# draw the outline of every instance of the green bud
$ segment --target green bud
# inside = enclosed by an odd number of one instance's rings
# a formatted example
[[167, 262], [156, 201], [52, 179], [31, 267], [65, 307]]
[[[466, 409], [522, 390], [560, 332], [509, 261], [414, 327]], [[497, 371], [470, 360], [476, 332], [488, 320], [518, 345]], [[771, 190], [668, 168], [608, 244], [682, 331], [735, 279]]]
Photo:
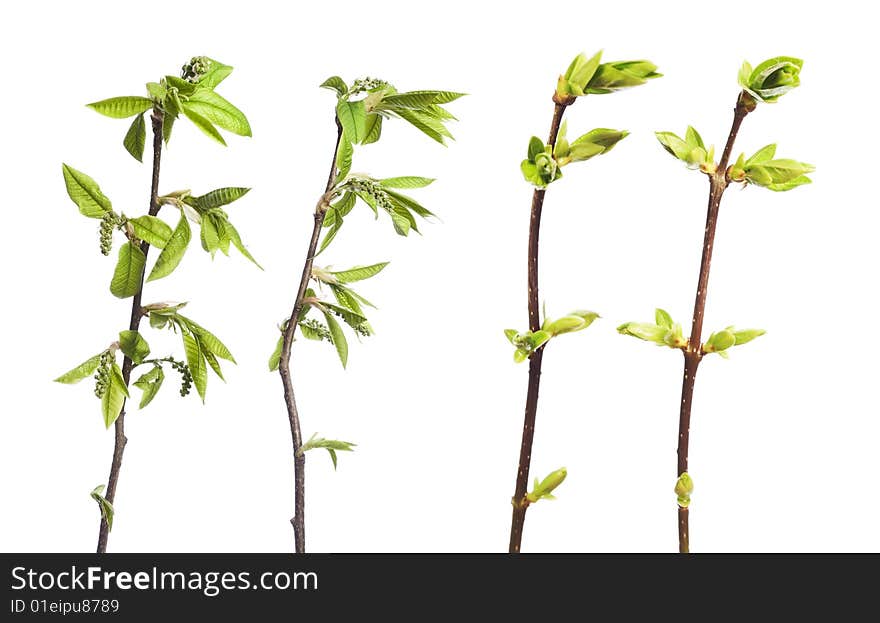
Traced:
[[711, 334], [704, 346], [703, 345], [703, 350], [708, 353], [724, 351], [736, 344], [736, 339], [733, 333], [727, 329]]
[[677, 496], [678, 505], [683, 508], [688, 508], [690, 501], [690, 496], [694, 489], [693, 481], [687, 472], [683, 472], [677, 480], [674, 490]]
[[655, 132], [655, 136], [667, 152], [685, 163], [690, 169], [699, 169], [706, 173], [713, 174], [715, 170], [714, 157], [714, 150], [713, 146], [707, 150], [700, 135], [692, 126], [688, 126], [684, 139], [671, 132]]
[[801, 59], [789, 57], [775, 57], [763, 62], [753, 69], [748, 62], [744, 62], [738, 77], [739, 83], [748, 94], [758, 101], [768, 103], [774, 103], [780, 97], [800, 84], [799, 76], [803, 63]]
[[688, 342], [687, 338], [684, 337], [681, 325], [677, 323], [664, 335], [664, 344], [669, 347], [681, 349], [686, 347]]
[[584, 89], [585, 93], [604, 94], [644, 84], [650, 79], [663, 76], [656, 72], [657, 66], [646, 60], [636, 61], [618, 61], [599, 65]]
[[762, 329], [747, 329], [745, 330], [734, 331], [734, 335], [736, 340], [736, 346], [747, 343], [760, 336], [764, 335], [766, 331]]
[[661, 308], [657, 308], [655, 311], [655, 322], [658, 326], [663, 327], [667, 329], [672, 329], [674, 324], [670, 314]]
[[[744, 170], [746, 180], [750, 183], [776, 191], [786, 191], [801, 185], [811, 183], [810, 179], [806, 174], [815, 170], [814, 166], [809, 164], [790, 159], [782, 159], [766, 160], [754, 162], [750, 159], [746, 164]], [[774, 151], [776, 146], [772, 146]]]
[[617, 328], [618, 333], [638, 338], [647, 341], [653, 342], [659, 345], [665, 345], [665, 337], [668, 330], [666, 328], [658, 326], [654, 324], [646, 323], [629, 322], [621, 325]]
[[539, 482], [537, 478], [535, 478], [533, 491], [529, 492], [526, 497], [528, 503], [535, 503], [541, 499], [556, 499], [551, 493], [567, 478], [567, 470], [563, 467], [553, 472]]
[[528, 148], [528, 157], [521, 164], [521, 170], [526, 180], [539, 188], [544, 188], [549, 184], [562, 176], [559, 164], [553, 156], [551, 146], [546, 146], [541, 139], [533, 136], [530, 140]]
[[585, 95], [585, 91], [586, 87], [598, 68], [602, 53], [600, 50], [593, 57], [589, 58], [583, 53], [577, 55], [570, 64], [564, 75], [560, 76], [557, 84], [556, 97], [564, 100], [568, 97], [576, 97]]

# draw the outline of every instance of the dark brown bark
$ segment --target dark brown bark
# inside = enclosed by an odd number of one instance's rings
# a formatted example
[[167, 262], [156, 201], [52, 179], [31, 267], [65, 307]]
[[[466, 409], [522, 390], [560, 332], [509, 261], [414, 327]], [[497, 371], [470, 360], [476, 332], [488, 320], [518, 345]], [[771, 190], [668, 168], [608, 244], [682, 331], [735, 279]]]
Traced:
[[[691, 413], [695, 380], [699, 364], [703, 356], [702, 345], [702, 331], [713, 250], [720, 204], [724, 191], [729, 183], [726, 172], [729, 160], [737, 134], [743, 120], [750, 110], [747, 100], [741, 95], [734, 110], [734, 118], [729, 135], [716, 171], [710, 178], [710, 188], [700, 270], [692, 320], [692, 327], [687, 346], [684, 350], [684, 368], [681, 399], [677, 456], [677, 477], [688, 471], [688, 456]], [[689, 553], [689, 521], [688, 508], [678, 507], [679, 553]]]
[[[155, 216], [159, 213], [158, 190], [160, 171], [164, 115], [163, 111], [154, 107], [151, 117], [153, 133], [153, 153], [152, 176], [148, 215]], [[114, 424], [115, 430], [114, 449], [108, 482], [104, 497], [112, 505], [115, 499], [124, 451], [127, 441], [124, 430], [124, 424], [126, 403], [124, 401], [122, 409]], [[143, 313], [141, 304], [144, 281], [143, 273], [140, 279], [140, 286], [132, 301], [129, 329], [134, 331], [138, 330]], [[109, 527], [102, 514], [100, 523], [97, 553], [105, 553], [109, 535]], [[127, 356], [123, 358], [122, 375], [127, 387], [129, 383], [134, 362]], [[142, 240], [140, 248], [146, 259], [150, 245]]]
[[[512, 501], [513, 507], [509, 549], [509, 553], [520, 553], [522, 535], [528, 503], [526, 498], [537, 409], [543, 351], [542, 346], [530, 356], [529, 363], [529, 377], [522, 438], [515, 491]], [[539, 308], [538, 283], [539, 239], [541, 217], [545, 193], [545, 189], [535, 189], [531, 205], [528, 250], [528, 304], [529, 330], [533, 332], [541, 329], [541, 323]], [[555, 102], [555, 108], [547, 143], [555, 146], [565, 108], [570, 104]]]
[[336, 118], [337, 136], [330, 171], [324, 193], [319, 201], [314, 214], [314, 225], [295, 300], [293, 309], [284, 332], [282, 348], [279, 364], [279, 372], [283, 383], [285, 402], [288, 413], [294, 455], [295, 499], [294, 516], [290, 519], [294, 532], [296, 553], [305, 553], [305, 519], [304, 515], [305, 493], [305, 458], [300, 452], [302, 441], [301, 428], [290, 371], [290, 362], [295, 331], [310, 278], [329, 199], [329, 195], [336, 181], [336, 156], [342, 135], [342, 126]]

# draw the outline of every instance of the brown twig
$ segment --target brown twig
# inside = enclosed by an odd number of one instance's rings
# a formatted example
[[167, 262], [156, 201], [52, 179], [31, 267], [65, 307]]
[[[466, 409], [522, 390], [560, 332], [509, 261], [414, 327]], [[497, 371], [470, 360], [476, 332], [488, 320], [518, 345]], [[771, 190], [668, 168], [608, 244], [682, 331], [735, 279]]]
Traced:
[[[148, 215], [156, 217], [161, 206], [158, 201], [158, 190], [160, 171], [164, 115], [161, 109], [154, 107], [151, 115], [153, 134], [153, 157], [151, 190]], [[124, 400], [120, 413], [114, 424], [115, 430], [114, 448], [105, 499], [112, 505], [114, 501], [120, 473], [124, 451], [127, 441], [124, 430], [124, 424], [126, 401]], [[143, 313], [141, 304], [144, 281], [144, 274], [141, 274], [139, 288], [132, 301], [129, 329], [133, 331], [138, 330]], [[99, 531], [97, 553], [105, 553], [109, 534], [109, 526], [102, 513]], [[126, 355], [123, 360], [122, 374], [125, 385], [129, 385], [134, 362]], [[146, 259], [150, 245], [142, 240], [140, 248]]]
[[[727, 168], [732, 149], [741, 124], [746, 115], [754, 109], [754, 101], [743, 92], [738, 99], [730, 132], [717, 168], [709, 177], [710, 190], [700, 270], [692, 320], [692, 327], [687, 346], [684, 350], [684, 368], [680, 408], [680, 415], [677, 453], [678, 457], [677, 468], [679, 477], [688, 470], [688, 457], [691, 411], [696, 373], [703, 356], [702, 345], [702, 331], [713, 248], [721, 198], [729, 182], [727, 175]], [[679, 553], [689, 553], [689, 521], [688, 508], [679, 506], [678, 513]]]
[[305, 491], [305, 457], [299, 452], [302, 445], [302, 438], [299, 414], [296, 405], [289, 365], [296, 326], [298, 322], [311, 273], [328, 204], [328, 195], [335, 184], [337, 175], [336, 156], [342, 135], [342, 125], [336, 118], [337, 138], [327, 184], [314, 213], [314, 224], [311, 238], [301, 276], [293, 309], [284, 331], [281, 355], [278, 368], [283, 384], [285, 401], [289, 419], [293, 447], [295, 482], [295, 505], [294, 516], [290, 519], [294, 532], [296, 553], [305, 553], [305, 519], [304, 515]]
[[[512, 501], [513, 508], [509, 548], [509, 553], [520, 553], [523, 528], [528, 504], [526, 497], [537, 410], [543, 352], [542, 346], [530, 355], [528, 386], [521, 446], [515, 491]], [[528, 304], [529, 328], [531, 332], [539, 331], [541, 327], [539, 310], [538, 281], [539, 238], [542, 209], [546, 190], [538, 188], [534, 190], [531, 208], [528, 250]], [[573, 98], [561, 102], [554, 97], [555, 107], [548, 142], [551, 146], [555, 146], [565, 108], [573, 102]]]

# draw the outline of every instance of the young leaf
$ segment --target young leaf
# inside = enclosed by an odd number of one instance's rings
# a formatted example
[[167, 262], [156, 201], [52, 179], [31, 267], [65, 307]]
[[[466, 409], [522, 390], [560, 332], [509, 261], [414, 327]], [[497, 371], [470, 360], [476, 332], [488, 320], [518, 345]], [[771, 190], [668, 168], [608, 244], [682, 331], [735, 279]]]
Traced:
[[366, 115], [363, 100], [352, 102], [340, 100], [337, 105], [336, 112], [344, 133], [349, 140], [354, 143], [359, 143], [366, 137], [365, 128]]
[[210, 253], [213, 259], [215, 251], [220, 248], [220, 239], [216, 225], [211, 213], [203, 215], [200, 224], [200, 238], [202, 247], [205, 251]]
[[376, 180], [379, 184], [385, 188], [408, 189], [413, 189], [425, 187], [435, 181], [436, 179], [413, 176], [403, 176], [401, 177], [388, 178]]
[[225, 187], [210, 191], [209, 193], [196, 197], [190, 197], [185, 200], [188, 204], [200, 210], [207, 210], [224, 206], [229, 204], [242, 197], [249, 192], [250, 188], [238, 187]]
[[232, 73], [233, 67], [226, 65], [208, 57], [201, 57], [201, 60], [207, 63], [208, 69], [198, 81], [199, 85], [211, 89], [215, 88], [227, 77]]
[[236, 228], [227, 220], [223, 222], [226, 230], [233, 244], [243, 256], [256, 265], [259, 269], [263, 270], [262, 266], [257, 262], [244, 245]]
[[53, 381], [66, 384], [72, 384], [77, 383], [86, 378], [91, 376], [95, 372], [99, 366], [102, 358], [102, 353], [97, 354], [76, 367], [60, 376]]
[[669, 313], [662, 309], [658, 308], [655, 311], [655, 321], [657, 325], [666, 329], [672, 329], [674, 323]]
[[116, 97], [92, 103], [87, 105], [90, 108], [103, 115], [113, 118], [121, 119], [139, 115], [153, 107], [153, 103], [151, 99], [138, 96], [123, 96], [121, 97]]
[[182, 259], [191, 238], [191, 229], [185, 216], [181, 213], [181, 217], [175, 229], [172, 233], [168, 241], [155, 263], [147, 281], [152, 281], [167, 276], [175, 269]]
[[323, 82], [319, 87], [330, 89], [336, 92], [338, 97], [344, 97], [348, 92], [348, 88], [344, 80], [338, 76], [332, 76]]
[[115, 361], [111, 364], [111, 372], [108, 384], [101, 399], [102, 414], [106, 429], [109, 428], [116, 420], [121, 412], [126, 399], [129, 395], [128, 391], [118, 365]]
[[129, 241], [120, 247], [116, 267], [110, 285], [110, 290], [113, 295], [119, 298], [125, 298], [132, 297], [140, 291], [146, 261], [146, 257], [140, 247]]
[[150, 353], [150, 348], [145, 339], [135, 330], [124, 330], [119, 333], [119, 342], [121, 351], [136, 364], [140, 364]]
[[365, 145], [377, 142], [381, 136], [383, 117], [375, 113], [366, 114], [365, 127], [365, 135], [361, 143], [361, 144]]
[[145, 408], [153, 399], [157, 394], [165, 378], [163, 368], [157, 364], [148, 372], [140, 377], [132, 384], [143, 391], [139, 407], [141, 409]]
[[206, 351], [231, 362], [235, 363], [235, 360], [226, 346], [213, 334], [187, 317], [177, 314], [178, 319], [186, 324], [186, 325], [198, 340], [203, 348], [201, 350]]
[[323, 312], [325, 317], [332, 341], [335, 346], [344, 369], [347, 366], [348, 346], [345, 336], [339, 324], [330, 312]]
[[105, 485], [100, 485], [91, 491], [91, 498], [98, 503], [102, 518], [107, 523], [108, 531], [112, 530], [114, 511], [112, 504], [104, 498], [102, 494], [105, 488]]
[[355, 443], [337, 440], [330, 440], [322, 438], [317, 438], [315, 433], [309, 440], [301, 446], [297, 454], [301, 456], [306, 452], [312, 449], [319, 448], [327, 449], [335, 470], [337, 467], [337, 451], [353, 451], [353, 447], [357, 445]]
[[199, 395], [204, 403], [207, 383], [207, 370], [205, 358], [200, 348], [197, 340], [191, 335], [183, 332], [182, 339], [185, 353], [188, 365], [195, 385]]
[[125, 148], [137, 161], [142, 162], [146, 138], [146, 129], [144, 115], [137, 115], [134, 119], [122, 142]]
[[132, 225], [136, 237], [149, 243], [157, 248], [164, 249], [172, 235], [172, 230], [170, 226], [157, 217], [144, 215], [127, 221]]
[[269, 359], [268, 364], [270, 371], [276, 371], [279, 367], [281, 355], [283, 347], [283, 342], [284, 336], [282, 332], [282, 335], [279, 337], [274, 350]]
[[338, 283], [345, 284], [359, 281], [373, 277], [380, 272], [387, 266], [389, 262], [382, 262], [368, 266], [359, 266], [343, 271], [335, 271], [331, 273], [336, 277]]
[[226, 143], [222, 136], [213, 124], [196, 110], [193, 110], [187, 103], [183, 103], [182, 112], [205, 134], [220, 143], [221, 145], [226, 146]]
[[346, 178], [350, 171], [353, 155], [353, 147], [351, 141], [347, 135], [342, 135], [336, 157], [336, 168], [337, 166], [336, 180], [337, 184]]
[[212, 123], [228, 131], [241, 136], [252, 136], [251, 130], [248, 120], [242, 112], [220, 95], [211, 90], [203, 89], [197, 89], [189, 98], [183, 109], [188, 109], [200, 115]]
[[81, 214], [87, 217], [100, 219], [106, 214], [113, 211], [111, 201], [102, 193], [97, 183], [89, 176], [63, 163], [62, 170], [67, 192], [71, 199], [78, 207]]

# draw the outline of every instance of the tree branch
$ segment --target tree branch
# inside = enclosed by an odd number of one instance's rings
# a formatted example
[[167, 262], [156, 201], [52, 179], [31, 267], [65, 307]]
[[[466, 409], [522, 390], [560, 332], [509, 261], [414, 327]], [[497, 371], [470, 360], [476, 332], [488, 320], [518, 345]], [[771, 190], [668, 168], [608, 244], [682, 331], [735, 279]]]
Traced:
[[[731, 129], [716, 171], [709, 177], [710, 187], [701, 263], [692, 319], [692, 329], [684, 355], [684, 368], [681, 399], [677, 456], [677, 477], [688, 471], [688, 459], [691, 412], [696, 373], [703, 355], [702, 348], [702, 332], [710, 270], [718, 215], [722, 196], [728, 184], [726, 171], [730, 156], [741, 124], [746, 115], [754, 108], [741, 94], [736, 105]], [[678, 513], [679, 553], [689, 553], [689, 539], [688, 508], [679, 506]]]
[[335, 184], [337, 175], [336, 156], [342, 136], [342, 125], [336, 118], [337, 138], [327, 184], [314, 213], [314, 225], [293, 309], [284, 331], [281, 354], [279, 362], [279, 370], [284, 390], [285, 403], [288, 413], [293, 448], [295, 484], [295, 506], [294, 515], [290, 521], [294, 530], [295, 546], [296, 553], [305, 553], [305, 519], [304, 515], [305, 491], [305, 457], [299, 453], [303, 443], [299, 415], [296, 404], [294, 391], [290, 374], [290, 360], [295, 331], [303, 305], [303, 300], [308, 286], [326, 212], [328, 196]]
[[[543, 352], [543, 346], [531, 354], [529, 361], [529, 377], [521, 446], [515, 491], [512, 501], [513, 509], [510, 536], [509, 553], [519, 553], [526, 512], [528, 505], [526, 497], [537, 410]], [[538, 281], [539, 240], [540, 224], [545, 193], [545, 189], [535, 189], [531, 205], [528, 250], [528, 302], [529, 328], [532, 332], [540, 330], [541, 322], [539, 310]], [[554, 98], [555, 106], [548, 141], [551, 146], [555, 146], [565, 108], [572, 102], [560, 103]]]
[[[159, 211], [158, 190], [160, 171], [164, 115], [162, 110], [154, 106], [151, 117], [153, 133], [153, 156], [151, 188], [148, 214], [155, 217]], [[114, 425], [115, 441], [105, 498], [112, 506], [114, 501], [120, 473], [124, 451], [127, 441], [124, 430], [124, 424], [126, 401], [124, 401], [121, 411]], [[143, 315], [141, 304], [144, 281], [144, 274], [141, 274], [139, 288], [132, 301], [129, 329], [137, 332]], [[99, 530], [97, 553], [105, 553], [109, 535], [109, 526], [102, 513]], [[126, 355], [123, 360], [122, 373], [125, 386], [129, 385], [134, 362]], [[142, 240], [140, 248], [146, 259], [150, 245]]]

